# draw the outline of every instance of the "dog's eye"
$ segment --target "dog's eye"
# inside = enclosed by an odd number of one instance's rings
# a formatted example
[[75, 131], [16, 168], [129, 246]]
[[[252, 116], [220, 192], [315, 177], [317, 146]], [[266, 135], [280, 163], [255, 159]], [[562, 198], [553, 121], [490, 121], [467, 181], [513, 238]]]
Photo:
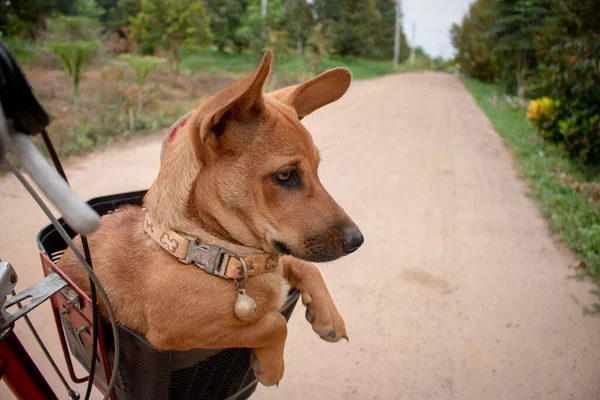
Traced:
[[293, 170], [288, 170], [286, 171], [277, 173], [274, 175], [276, 180], [280, 182], [284, 182], [289, 180], [292, 176]]
[[291, 169], [284, 171], [273, 174], [273, 178], [276, 183], [287, 188], [293, 189], [297, 189], [301, 186], [301, 182], [297, 172], [295, 169]]

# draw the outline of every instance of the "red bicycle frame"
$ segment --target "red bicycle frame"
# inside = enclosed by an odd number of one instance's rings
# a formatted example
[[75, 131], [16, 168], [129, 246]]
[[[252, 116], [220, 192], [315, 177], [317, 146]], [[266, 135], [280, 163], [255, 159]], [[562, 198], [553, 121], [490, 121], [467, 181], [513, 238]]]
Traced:
[[0, 377], [18, 399], [35, 400], [59, 400], [31, 358], [13, 331], [12, 327], [7, 329], [3, 337], [0, 337]]

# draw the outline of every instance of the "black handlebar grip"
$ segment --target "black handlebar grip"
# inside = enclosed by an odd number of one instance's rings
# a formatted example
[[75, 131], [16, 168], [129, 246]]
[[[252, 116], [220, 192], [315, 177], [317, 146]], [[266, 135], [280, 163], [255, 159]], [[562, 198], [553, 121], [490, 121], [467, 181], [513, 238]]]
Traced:
[[4, 44], [0, 40], [0, 101], [6, 118], [12, 120], [15, 127], [18, 131], [31, 135], [39, 133], [47, 127], [49, 123], [49, 119], [48, 115], [34, 95], [28, 82], [18, 63]]

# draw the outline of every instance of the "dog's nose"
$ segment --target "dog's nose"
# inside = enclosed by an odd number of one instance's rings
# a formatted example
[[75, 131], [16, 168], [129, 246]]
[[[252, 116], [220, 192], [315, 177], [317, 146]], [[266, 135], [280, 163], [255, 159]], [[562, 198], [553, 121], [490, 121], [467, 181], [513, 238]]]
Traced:
[[360, 230], [356, 227], [352, 227], [344, 231], [343, 238], [343, 248], [346, 253], [349, 254], [357, 250], [364, 242], [364, 238]]

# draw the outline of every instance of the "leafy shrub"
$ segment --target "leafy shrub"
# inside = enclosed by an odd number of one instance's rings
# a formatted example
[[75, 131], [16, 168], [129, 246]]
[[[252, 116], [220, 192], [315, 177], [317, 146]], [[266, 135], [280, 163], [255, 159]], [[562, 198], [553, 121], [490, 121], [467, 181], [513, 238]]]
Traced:
[[600, 164], [600, 116], [596, 104], [589, 104], [574, 98], [570, 98], [562, 102], [548, 97], [543, 97], [530, 102], [526, 116], [533, 124], [537, 130], [544, 138], [554, 142], [560, 143], [562, 147], [570, 157], [578, 159], [589, 164]]
[[59, 15], [53, 18], [49, 18], [46, 22], [47, 26], [45, 37], [46, 41], [55, 42], [78, 41], [93, 41], [98, 39], [101, 31], [101, 26], [98, 19], [86, 16], [73, 16]]
[[174, 0], [167, 2], [160, 0], [141, 0], [139, 13], [134, 17], [130, 19], [132, 40], [144, 45], [142, 52], [146, 54], [161, 47], [172, 52], [177, 70], [181, 60], [181, 52], [182, 46], [201, 48], [210, 42], [211, 35], [208, 18], [204, 10], [203, 2], [192, 0]]
[[317, 23], [309, 32], [306, 55], [310, 62], [313, 75], [316, 75], [323, 72], [323, 60], [329, 53], [333, 51], [333, 41], [331, 32], [329, 28], [321, 23]]
[[86, 41], [78, 40], [80, 41], [58, 42], [49, 43], [48, 46], [49, 50], [59, 58], [68, 75], [72, 85], [74, 99], [77, 105], [79, 92], [79, 84], [81, 79], [82, 69], [84, 65], [100, 48], [100, 42], [96, 41]]
[[558, 132], [561, 136], [561, 140], [566, 150], [571, 157], [579, 159], [585, 163], [590, 164], [596, 164], [600, 163], [600, 111], [597, 104], [591, 104], [575, 99], [569, 99], [561, 106], [559, 119], [557, 123]]
[[261, 13], [261, 3], [257, 0], [252, 0], [246, 9], [244, 20], [244, 24], [237, 29], [235, 33], [238, 43], [249, 47], [251, 51], [257, 54], [261, 54], [267, 49], [276, 46], [281, 50], [284, 47], [287, 52], [287, 32], [278, 29], [284, 22], [286, 17], [284, 5], [281, 0], [273, 0], [269, 2], [269, 6], [266, 18], [266, 25], [263, 32], [263, 24]]
[[26, 64], [32, 62], [38, 58], [40, 54], [43, 50], [42, 46], [37, 42], [29, 40], [20, 39], [13, 37], [1, 37], [2, 41], [5, 45], [11, 52], [18, 62], [22, 64]]
[[137, 112], [138, 116], [142, 114], [144, 99], [144, 87], [148, 77], [151, 72], [167, 61], [168, 59], [151, 56], [139, 56], [128, 54], [124, 54], [118, 58], [126, 62], [135, 72], [135, 82], [138, 87], [138, 105]]
[[548, 97], [543, 97], [531, 101], [529, 104], [526, 116], [533, 124], [537, 130], [544, 138], [556, 142], [560, 141], [561, 137], [557, 129], [557, 123], [558, 113], [560, 105], [560, 101], [552, 99]]
[[213, 34], [213, 44], [217, 47], [219, 51], [223, 51], [228, 47], [233, 47], [237, 52], [241, 52], [247, 46], [247, 42], [237, 37], [236, 32], [244, 23], [244, 18], [248, 0], [205, 0], [204, 2], [207, 14], [210, 19], [210, 29]]
[[598, 0], [551, 0], [550, 5], [550, 16], [536, 40], [537, 53], [540, 64], [538, 76], [539, 84], [543, 91], [561, 102], [555, 130], [558, 139], [570, 156], [579, 159], [588, 164], [600, 164], [600, 24], [597, 17]]

